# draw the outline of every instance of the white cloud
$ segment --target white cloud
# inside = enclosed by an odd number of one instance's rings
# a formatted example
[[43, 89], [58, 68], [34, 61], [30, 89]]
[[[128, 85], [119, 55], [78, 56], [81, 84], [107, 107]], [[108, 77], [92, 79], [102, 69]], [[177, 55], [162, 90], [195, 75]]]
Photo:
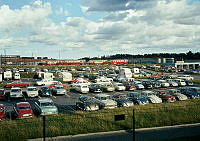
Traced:
[[[71, 51], [79, 49], [81, 50], [82, 54], [90, 52], [91, 56], [96, 53], [89, 51], [94, 51], [103, 53], [116, 52], [127, 52], [131, 53], [134, 51], [142, 53], [149, 53], [163, 51], [179, 51], [179, 49], [184, 50], [193, 49], [193, 51], [199, 51], [198, 46], [200, 42], [200, 11], [197, 9], [200, 7], [200, 3], [190, 3], [189, 5], [187, 0], [152, 0], [150, 7], [146, 4], [150, 2], [143, 0], [121, 0], [111, 5], [104, 7], [103, 6], [108, 5], [111, 1], [102, 0], [98, 1], [94, 0], [95, 1], [87, 1], [89, 4], [80, 7], [86, 12], [93, 11], [113, 11], [111, 12], [107, 12], [107, 16], [97, 21], [93, 21], [89, 20], [84, 17], [67, 17], [66, 20], [59, 23], [54, 22], [50, 17], [51, 14], [68, 14], [62, 7], [56, 11], [52, 8], [50, 3], [45, 3], [40, 1], [36, 1], [32, 4], [24, 6], [22, 8], [13, 10], [9, 6], [5, 5], [0, 7], [0, 48], [11, 47], [30, 46], [34, 44], [40, 45], [43, 47], [49, 48], [49, 52], [58, 48]], [[104, 5], [98, 5], [104, 1]], [[137, 9], [134, 5], [138, 5]]]

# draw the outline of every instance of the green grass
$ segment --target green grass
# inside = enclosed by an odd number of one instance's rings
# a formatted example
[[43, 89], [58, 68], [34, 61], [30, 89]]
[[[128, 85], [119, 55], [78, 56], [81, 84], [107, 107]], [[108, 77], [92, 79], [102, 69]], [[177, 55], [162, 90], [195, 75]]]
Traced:
[[[132, 128], [133, 116], [133, 109], [135, 110], [136, 128], [156, 127], [161, 126], [174, 125], [190, 123], [196, 123], [200, 122], [200, 105], [200, 98], [195, 100], [189, 100], [180, 102], [172, 103], [151, 104], [142, 106], [135, 106], [127, 108], [120, 108], [105, 110], [89, 112], [85, 112], [79, 111], [73, 114], [63, 114], [52, 116], [46, 116], [46, 134], [48, 137], [70, 135], [89, 133], [119, 130], [127, 130]], [[20, 120], [6, 121], [0, 122], [0, 140], [10, 140], [10, 141], [18, 139], [23, 140], [30, 138], [37, 138], [42, 137], [42, 118], [33, 118], [31, 119]], [[125, 114], [125, 120], [119, 121], [114, 121], [114, 116], [119, 114]]]
[[193, 83], [200, 84], [200, 80], [192, 80]]

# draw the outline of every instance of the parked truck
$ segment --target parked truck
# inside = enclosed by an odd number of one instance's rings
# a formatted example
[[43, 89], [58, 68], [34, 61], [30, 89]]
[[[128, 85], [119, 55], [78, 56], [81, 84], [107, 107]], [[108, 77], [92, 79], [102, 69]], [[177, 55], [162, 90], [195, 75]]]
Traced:
[[69, 72], [59, 72], [58, 77], [59, 75], [59, 80], [62, 81], [68, 82], [72, 81], [72, 74]]
[[10, 71], [5, 71], [3, 74], [4, 81], [5, 80], [11, 80], [12, 78], [12, 72]]
[[130, 68], [121, 68], [119, 71], [119, 76], [122, 77], [127, 78], [131, 78], [132, 77], [132, 73]]
[[41, 74], [41, 79], [46, 80], [53, 80], [54, 77], [53, 73], [46, 72]]

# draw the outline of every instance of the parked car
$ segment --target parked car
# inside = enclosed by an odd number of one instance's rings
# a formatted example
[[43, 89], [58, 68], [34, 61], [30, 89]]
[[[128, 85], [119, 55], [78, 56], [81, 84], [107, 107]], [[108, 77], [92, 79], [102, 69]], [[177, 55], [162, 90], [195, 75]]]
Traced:
[[182, 79], [174, 79], [174, 81], [178, 83], [178, 86], [186, 86], [186, 84], [184, 80]]
[[111, 84], [104, 84], [102, 85], [101, 85], [103, 89], [103, 91], [108, 92], [113, 92], [115, 89], [113, 85]]
[[27, 87], [26, 94], [27, 97], [38, 97], [38, 89], [35, 87]]
[[185, 81], [186, 85], [189, 86], [193, 86], [194, 85], [192, 81], [186, 80]]
[[185, 95], [189, 98], [191, 99], [200, 98], [200, 88], [198, 87], [182, 87], [184, 88], [179, 88], [180, 92]]
[[170, 86], [174, 87], [178, 87], [178, 83], [176, 82], [172, 79], [166, 79], [166, 80], [170, 85]]
[[152, 81], [144, 80], [146, 81], [142, 81], [142, 85], [143, 85], [145, 89], [152, 89], [153, 87], [152, 83], [150, 82]]
[[147, 97], [150, 103], [162, 103], [162, 99], [154, 94], [156, 93], [152, 91], [143, 91], [142, 94], [143, 95]]
[[0, 104], [0, 121], [5, 119], [6, 117], [6, 113], [5, 106], [2, 104]]
[[189, 87], [181, 87], [178, 89], [182, 94], [186, 95], [189, 99], [194, 99], [199, 98], [199, 95], [198, 94], [191, 91]]
[[136, 90], [136, 86], [132, 84], [132, 83], [128, 81], [124, 81], [123, 84], [126, 88], [126, 90], [132, 91]]
[[123, 91], [127, 88], [121, 83], [114, 83], [113, 85], [116, 91]]
[[11, 87], [10, 94], [10, 98], [23, 98], [24, 96], [22, 92], [21, 88], [17, 87], [13, 87], [12, 89]]
[[105, 108], [105, 109], [108, 108], [116, 108], [117, 106], [117, 102], [113, 100], [112, 100], [110, 95], [102, 94], [97, 94], [96, 96], [95, 94], [95, 99], [97, 104], [98, 104], [100, 109]]
[[165, 80], [157, 80], [157, 82], [161, 84], [161, 87], [169, 87], [171, 85]]
[[161, 86], [161, 84], [155, 80], [151, 80], [151, 81], [153, 88], [160, 88]]
[[180, 93], [181, 92], [176, 89], [168, 89], [167, 91], [169, 92], [167, 93], [176, 97], [176, 100], [180, 101], [181, 100], [186, 100], [189, 98], [185, 95]]
[[185, 75], [177, 77], [180, 79], [189, 80], [194, 80], [194, 77], [193, 77], [189, 75]]
[[26, 87], [30, 85], [30, 83], [28, 83], [20, 81], [16, 81], [9, 83], [5, 84], [4, 88], [5, 87], [7, 88], [18, 87]]
[[39, 86], [46, 86], [51, 85], [60, 81], [55, 81], [47, 79], [42, 79], [44, 80], [36, 81], [36, 85]]
[[162, 100], [164, 102], [175, 102], [176, 101], [176, 97], [172, 95], [168, 94], [169, 93], [165, 90], [159, 90], [161, 91], [156, 91], [157, 96], [159, 96]]
[[120, 107], [127, 107], [132, 106], [135, 104], [124, 94], [117, 93], [113, 95], [112, 98], [114, 100], [117, 102], [117, 106]]
[[136, 88], [137, 89], [144, 89], [144, 87], [140, 81], [134, 81], [130, 83], [132, 83], [132, 86], [133, 84]]
[[42, 86], [38, 92], [39, 94], [39, 96], [43, 97], [48, 96], [52, 96], [52, 91], [50, 87], [46, 86]]
[[130, 92], [126, 95], [128, 96], [130, 100], [132, 100], [134, 104], [138, 105], [142, 105], [149, 104], [149, 101], [147, 97], [140, 94], [142, 93], [138, 92]]
[[51, 115], [58, 114], [58, 109], [55, 105], [52, 99], [48, 98], [42, 98], [35, 102], [37, 114], [44, 115]]
[[14, 109], [14, 114], [15, 118], [20, 119], [25, 118], [29, 118], [33, 117], [33, 112], [31, 108], [31, 106], [29, 102], [19, 102], [15, 104]]
[[99, 110], [99, 106], [92, 97], [85, 96], [81, 96], [79, 99], [79, 102], [76, 102], [76, 106], [80, 109], [86, 111], [92, 111]]
[[89, 91], [89, 86], [87, 85], [82, 85], [84, 84], [80, 85], [76, 85], [75, 88], [76, 91], [82, 93], [88, 93]]
[[100, 93], [104, 90], [103, 89], [100, 85], [96, 84], [91, 84], [89, 88], [90, 91], [96, 93]]
[[55, 85], [55, 86], [52, 90], [52, 94], [57, 95], [65, 95], [66, 93], [66, 89], [63, 89], [65, 88], [61, 85]]
[[6, 100], [7, 98], [6, 93], [4, 89], [0, 89], [0, 100]]

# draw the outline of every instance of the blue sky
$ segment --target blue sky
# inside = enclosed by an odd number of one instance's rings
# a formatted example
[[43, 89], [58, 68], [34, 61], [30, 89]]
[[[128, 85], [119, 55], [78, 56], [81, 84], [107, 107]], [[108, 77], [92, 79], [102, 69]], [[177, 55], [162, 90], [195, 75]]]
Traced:
[[193, 52], [200, 52], [200, 9], [200, 0], [183, 0], [179, 1], [175, 0], [93, 0], [0, 0], [0, 54], [6, 54], [28, 56], [46, 56], [50, 58], [58, 58], [75, 59], [88, 56], [92, 57], [96, 56], [117, 54], [118, 53], [140, 54], [151, 53], [176, 53], [192, 51]]

